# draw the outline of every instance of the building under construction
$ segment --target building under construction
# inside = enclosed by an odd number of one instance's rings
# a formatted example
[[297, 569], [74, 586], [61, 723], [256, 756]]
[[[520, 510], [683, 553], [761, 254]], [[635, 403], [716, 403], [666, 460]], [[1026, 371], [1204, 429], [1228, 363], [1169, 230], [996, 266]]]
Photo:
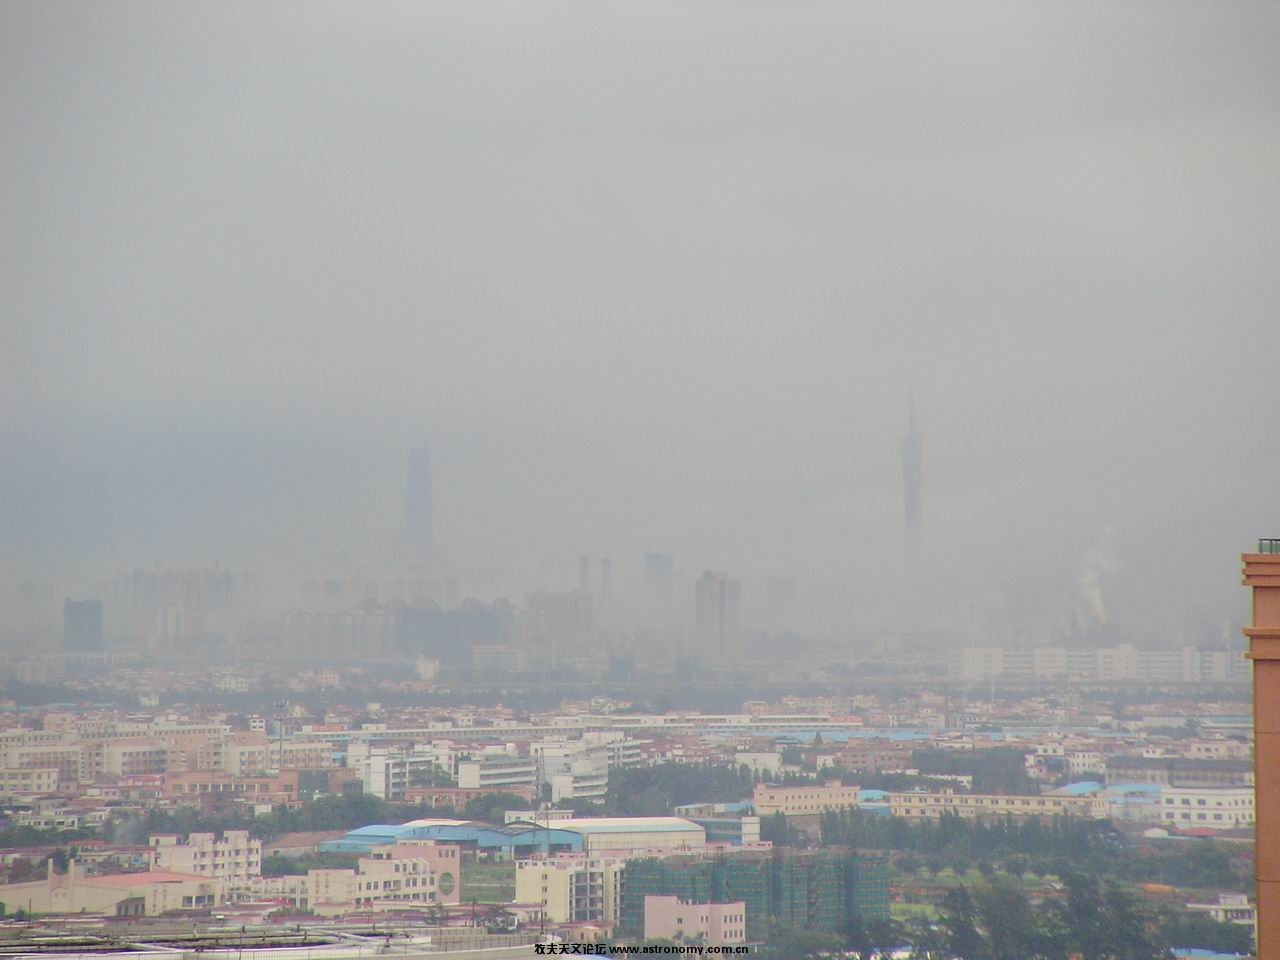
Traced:
[[845, 928], [852, 917], [886, 920], [889, 916], [888, 863], [883, 855], [836, 848], [818, 851], [745, 851], [726, 854], [714, 859], [680, 858], [631, 860], [627, 865], [623, 890], [619, 932], [625, 936], [641, 936], [644, 928], [644, 900], [646, 895], [672, 895], [694, 902], [744, 902], [746, 909], [746, 930], [748, 941], [764, 941], [771, 923], [812, 931], [837, 932]]

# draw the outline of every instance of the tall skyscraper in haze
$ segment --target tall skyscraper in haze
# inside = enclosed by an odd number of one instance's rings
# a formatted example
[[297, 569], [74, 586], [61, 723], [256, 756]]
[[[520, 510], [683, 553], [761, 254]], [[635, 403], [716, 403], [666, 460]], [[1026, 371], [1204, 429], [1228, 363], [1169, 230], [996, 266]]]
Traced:
[[901, 440], [901, 454], [903, 474], [904, 514], [904, 530], [906, 543], [909, 549], [913, 549], [919, 545], [921, 530], [922, 496], [922, 436], [918, 429], [913, 400], [909, 412], [908, 432]]
[[695, 628], [701, 651], [707, 657], [725, 658], [737, 653], [740, 630], [740, 581], [727, 578], [723, 573], [706, 570], [695, 586], [696, 615]]
[[434, 543], [431, 466], [428, 446], [425, 442], [411, 450], [409, 466], [407, 492], [407, 539], [410, 557], [415, 561], [425, 563], [432, 559]]

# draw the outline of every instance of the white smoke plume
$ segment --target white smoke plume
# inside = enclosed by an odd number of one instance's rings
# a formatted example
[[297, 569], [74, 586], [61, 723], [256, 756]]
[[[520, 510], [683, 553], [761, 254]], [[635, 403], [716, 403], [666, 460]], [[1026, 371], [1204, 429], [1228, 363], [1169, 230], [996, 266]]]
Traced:
[[1077, 593], [1085, 608], [1086, 612], [1096, 625], [1105, 625], [1108, 621], [1107, 614], [1101, 590], [1101, 581], [1103, 577], [1116, 571], [1118, 564], [1111, 550], [1110, 544], [1114, 535], [1114, 528], [1106, 528], [1103, 543], [1087, 552], [1082, 560], [1077, 578]]

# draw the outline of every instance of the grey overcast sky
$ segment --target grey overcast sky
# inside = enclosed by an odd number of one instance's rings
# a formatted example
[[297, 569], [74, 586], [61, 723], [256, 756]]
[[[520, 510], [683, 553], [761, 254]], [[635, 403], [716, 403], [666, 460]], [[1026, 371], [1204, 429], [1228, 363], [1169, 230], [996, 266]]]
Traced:
[[408, 447], [425, 435], [433, 442], [438, 541], [466, 591], [482, 596], [571, 583], [577, 554], [611, 554], [624, 574], [647, 548], [674, 551], [679, 569], [796, 577], [851, 598], [841, 616], [872, 623], [876, 591], [902, 563], [899, 443], [912, 384], [925, 438], [925, 560], [915, 591], [946, 584], [940, 620], [976, 600], [1003, 629], [1034, 630], [1061, 613], [1092, 550], [1106, 555], [1101, 585], [1111, 614], [1139, 632], [1240, 614], [1238, 555], [1257, 535], [1280, 535], [1280, 435], [1274, 411], [1280, 343], [1280, 3], [158, 3], [10, 1], [0, 7], [3, 339], [0, 570], [8, 579], [102, 577], [134, 565], [222, 563], [281, 575], [380, 566], [402, 521]]

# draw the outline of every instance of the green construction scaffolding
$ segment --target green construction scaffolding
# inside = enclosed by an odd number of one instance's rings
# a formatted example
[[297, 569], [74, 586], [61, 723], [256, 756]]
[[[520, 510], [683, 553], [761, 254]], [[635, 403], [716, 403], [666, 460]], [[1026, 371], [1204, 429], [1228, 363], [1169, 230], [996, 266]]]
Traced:
[[619, 933], [632, 938], [644, 935], [644, 898], [649, 895], [676, 896], [692, 902], [744, 902], [748, 940], [764, 940], [771, 923], [815, 931], [838, 932], [844, 929], [852, 915], [867, 919], [889, 919], [889, 879], [887, 862], [883, 855], [834, 850], [765, 853], [748, 851], [725, 854], [713, 860], [686, 858], [629, 860], [624, 878]]

